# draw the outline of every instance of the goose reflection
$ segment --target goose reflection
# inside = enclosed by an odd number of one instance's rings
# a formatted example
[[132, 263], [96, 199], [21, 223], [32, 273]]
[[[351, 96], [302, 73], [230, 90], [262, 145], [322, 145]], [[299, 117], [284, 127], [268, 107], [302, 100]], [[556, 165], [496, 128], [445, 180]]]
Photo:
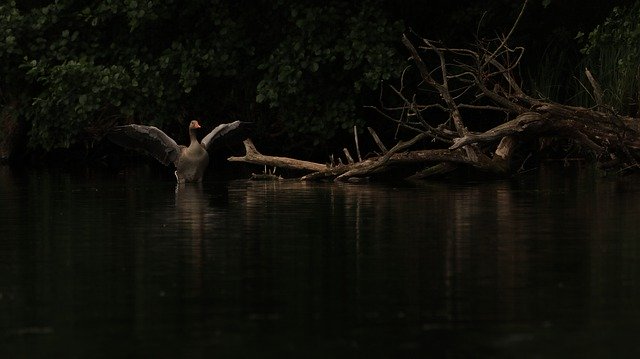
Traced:
[[201, 221], [203, 215], [205, 210], [208, 206], [208, 200], [204, 194], [201, 182], [194, 184], [177, 184], [175, 188], [175, 205], [179, 215], [183, 220], [197, 222]]
[[202, 183], [184, 184], [177, 184], [175, 188], [175, 205], [181, 214], [204, 214], [217, 207], [225, 207], [228, 203], [228, 190], [227, 186], [220, 185], [216, 185], [214, 190], [204, 190]]
[[190, 236], [190, 240], [193, 244], [199, 243], [205, 238], [207, 233], [219, 218], [218, 217], [220, 207], [224, 208], [228, 203], [228, 188], [225, 186], [216, 186], [213, 192], [208, 188], [204, 189], [202, 183], [189, 183], [185, 184], [177, 184], [175, 188], [175, 221], [183, 228], [189, 229]]
[[[211, 227], [215, 222], [216, 216], [216, 208], [211, 205], [212, 197], [218, 197], [203, 189], [203, 185], [199, 183], [176, 184], [175, 191], [175, 220], [180, 226], [185, 231], [182, 238], [185, 244], [186, 256], [191, 267], [189, 274], [185, 279], [186, 289], [186, 295], [191, 296], [199, 296], [203, 290], [202, 275], [207, 260], [206, 255], [206, 247], [207, 237], [210, 237]], [[226, 188], [222, 187], [222, 194], [226, 193]]]

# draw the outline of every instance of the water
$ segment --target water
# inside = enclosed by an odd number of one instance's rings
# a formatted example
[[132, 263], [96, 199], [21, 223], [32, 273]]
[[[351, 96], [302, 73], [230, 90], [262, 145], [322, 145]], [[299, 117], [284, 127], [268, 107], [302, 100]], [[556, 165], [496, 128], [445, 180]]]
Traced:
[[302, 357], [306, 358], [373, 357], [637, 357], [640, 351], [637, 339], [640, 329], [640, 182], [639, 178], [605, 179], [586, 169], [551, 168], [514, 180], [485, 183], [359, 184], [229, 181], [215, 181], [178, 188], [171, 181], [144, 172], [127, 176], [43, 171], [21, 172], [0, 166], [0, 357], [5, 358], [105, 358]]

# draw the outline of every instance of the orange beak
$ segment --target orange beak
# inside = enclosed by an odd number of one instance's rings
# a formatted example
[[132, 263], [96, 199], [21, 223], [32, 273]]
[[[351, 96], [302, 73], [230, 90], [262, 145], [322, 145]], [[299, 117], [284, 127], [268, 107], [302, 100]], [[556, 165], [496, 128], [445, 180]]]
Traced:
[[196, 129], [201, 128], [201, 127], [198, 121], [195, 121], [195, 127]]

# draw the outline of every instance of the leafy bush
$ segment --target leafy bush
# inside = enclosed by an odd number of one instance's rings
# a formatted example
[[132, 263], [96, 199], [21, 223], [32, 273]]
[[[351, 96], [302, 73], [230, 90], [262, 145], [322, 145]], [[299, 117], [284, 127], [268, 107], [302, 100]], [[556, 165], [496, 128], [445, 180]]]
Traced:
[[378, 0], [368, 0], [359, 4], [336, 1], [301, 4], [293, 0], [265, 1], [241, 4], [225, 1], [175, 0], [157, 1], [135, 0], [42, 0], [29, 2], [7, 1], [0, 5], [0, 107], [6, 107], [8, 103], [19, 103], [18, 117], [29, 130], [30, 147], [48, 150], [94, 139], [115, 123], [138, 122], [167, 126], [181, 116], [231, 116], [233, 111], [251, 117], [257, 102], [266, 104], [265, 128], [281, 127], [292, 136], [312, 137], [318, 142], [326, 140], [357, 121], [363, 93], [377, 87], [381, 80], [396, 76], [399, 62], [393, 43], [400, 38], [401, 25], [387, 20]]
[[377, 88], [382, 81], [398, 76], [401, 63], [398, 55], [392, 44], [397, 41], [402, 30], [401, 23], [388, 21], [378, 7], [365, 4], [357, 9], [340, 2], [314, 6], [291, 6], [290, 14], [285, 25], [287, 29], [285, 37], [271, 53], [268, 59], [258, 67], [266, 72], [264, 78], [258, 83], [256, 101], [277, 109], [279, 118], [283, 119], [289, 133], [304, 133], [312, 136], [317, 144], [321, 140], [333, 137], [337, 131], [352, 128], [355, 123], [362, 124], [358, 111], [359, 98], [363, 93]]
[[[94, 1], [82, 6], [81, 2], [58, 0], [44, 6], [19, 7], [14, 0], [0, 7], [0, 57], [2, 74], [5, 78], [2, 93], [11, 96], [26, 97], [22, 112], [30, 127], [29, 142], [31, 146], [47, 149], [69, 146], [91, 132], [99, 133], [115, 122], [131, 121], [150, 122], [160, 126], [176, 118], [192, 101], [192, 91], [205, 76], [222, 77], [234, 75], [237, 68], [231, 65], [246, 51], [241, 40], [232, 34], [240, 34], [222, 2], [202, 3], [193, 0], [188, 6], [170, 0], [163, 2], [124, 0]], [[199, 20], [198, 28], [177, 26], [192, 22], [196, 14]]]
[[586, 36], [582, 33], [578, 34], [578, 38], [585, 43], [582, 51], [587, 57], [583, 67], [590, 68], [605, 91], [604, 96], [605, 102], [615, 108], [620, 112], [627, 114], [640, 115], [638, 104], [640, 97], [639, 87], [640, 77], [640, 2], [635, 2], [635, 4], [628, 7], [615, 7], [605, 21]]

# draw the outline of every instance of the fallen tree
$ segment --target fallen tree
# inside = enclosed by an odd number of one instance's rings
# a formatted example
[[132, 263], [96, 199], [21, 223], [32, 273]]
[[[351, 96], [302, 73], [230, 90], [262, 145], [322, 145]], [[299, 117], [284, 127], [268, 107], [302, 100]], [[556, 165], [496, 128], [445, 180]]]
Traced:
[[[515, 75], [524, 51], [522, 47], [510, 47], [507, 42], [517, 25], [517, 20], [509, 33], [504, 37], [478, 42], [474, 49], [444, 47], [434, 41], [412, 35], [413, 39], [406, 35], [401, 40], [410, 55], [413, 66], [405, 70], [398, 86], [389, 87], [398, 100], [398, 105], [390, 107], [382, 104], [374, 109], [408, 133], [414, 133], [412, 138], [397, 143], [389, 150], [373, 130], [369, 130], [380, 151], [378, 155], [355, 162], [345, 148], [346, 162], [322, 164], [260, 154], [250, 140], [245, 141], [246, 155], [228, 160], [309, 171], [301, 179], [306, 180], [323, 179], [352, 180], [377, 174], [390, 168], [410, 164], [422, 164], [424, 169], [409, 177], [422, 178], [449, 172], [461, 166], [468, 166], [484, 172], [500, 175], [508, 175], [516, 168], [521, 168], [525, 159], [513, 155], [522, 143], [536, 143], [539, 150], [548, 138], [567, 139], [577, 144], [605, 170], [621, 172], [639, 169], [640, 149], [640, 128], [638, 119], [619, 115], [602, 101], [602, 90], [588, 69], [584, 69], [596, 106], [590, 108], [565, 105], [547, 99], [533, 97], [524, 91]], [[485, 131], [475, 132], [468, 129], [467, 123], [479, 123], [485, 117], [503, 117], [503, 123]], [[418, 82], [405, 78], [412, 70], [420, 77]], [[418, 83], [412, 87], [406, 83]]]

